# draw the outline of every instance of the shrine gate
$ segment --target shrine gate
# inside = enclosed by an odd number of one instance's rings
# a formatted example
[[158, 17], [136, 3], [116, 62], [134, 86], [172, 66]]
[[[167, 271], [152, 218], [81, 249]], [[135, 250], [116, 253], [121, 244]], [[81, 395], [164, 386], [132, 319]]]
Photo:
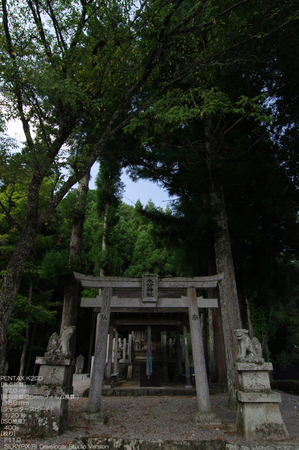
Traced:
[[[113, 277], [98, 277], [88, 276], [78, 273], [74, 273], [77, 280], [81, 282], [84, 288], [99, 288], [99, 295], [94, 298], [81, 298], [81, 307], [95, 308], [98, 313], [96, 342], [89, 397], [89, 409], [90, 413], [100, 412], [100, 408], [106, 357], [108, 327], [119, 329], [143, 329], [147, 331], [148, 338], [147, 353], [147, 376], [151, 377], [151, 332], [157, 328], [165, 330], [170, 329], [183, 330], [184, 338], [185, 354], [188, 358], [187, 343], [187, 325], [190, 327], [198, 408], [198, 421], [205, 424], [214, 423], [215, 417], [211, 412], [207, 374], [204, 351], [201, 313], [207, 308], [218, 308], [218, 300], [214, 298], [197, 297], [196, 288], [204, 293], [210, 289], [215, 289], [223, 278], [223, 274], [205, 277], [179, 278], [160, 278], [155, 274], [146, 274], [139, 278]], [[108, 353], [108, 370], [107, 379], [111, 374], [111, 359], [112, 347], [111, 338]], [[190, 374], [186, 373], [186, 382], [190, 385]], [[185, 359], [185, 368], [189, 365]]]

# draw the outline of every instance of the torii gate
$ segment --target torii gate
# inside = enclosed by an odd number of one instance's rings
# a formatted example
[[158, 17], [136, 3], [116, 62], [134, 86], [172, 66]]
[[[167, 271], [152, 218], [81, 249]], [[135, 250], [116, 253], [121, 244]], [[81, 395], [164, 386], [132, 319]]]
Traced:
[[100, 411], [106, 352], [108, 330], [110, 321], [110, 312], [152, 313], [188, 313], [191, 336], [198, 408], [198, 422], [204, 424], [215, 423], [215, 415], [211, 413], [209, 390], [203, 345], [202, 326], [199, 309], [212, 308], [218, 308], [218, 300], [211, 298], [196, 297], [196, 289], [206, 290], [216, 288], [223, 278], [223, 274], [205, 277], [179, 278], [160, 278], [155, 274], [146, 274], [139, 278], [88, 276], [74, 272], [75, 278], [82, 283], [82, 287], [104, 289], [103, 293], [95, 298], [82, 298], [81, 307], [88, 307], [101, 308], [98, 317], [98, 328], [89, 396], [88, 408], [90, 413], [96, 413]]

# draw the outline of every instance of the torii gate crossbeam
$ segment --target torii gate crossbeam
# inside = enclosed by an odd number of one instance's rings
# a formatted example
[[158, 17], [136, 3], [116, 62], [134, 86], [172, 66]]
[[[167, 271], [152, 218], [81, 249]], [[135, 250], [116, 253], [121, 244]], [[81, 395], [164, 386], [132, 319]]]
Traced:
[[206, 277], [170, 278], [160, 278], [155, 274], [146, 274], [139, 278], [105, 277], [93, 277], [74, 272], [75, 277], [86, 288], [93, 288], [104, 289], [103, 295], [100, 295], [93, 299], [82, 299], [81, 306], [101, 308], [94, 360], [94, 368], [91, 382], [89, 400], [89, 409], [90, 413], [100, 412], [100, 408], [103, 380], [108, 329], [110, 320], [110, 311], [147, 312], [188, 312], [191, 335], [196, 383], [197, 400], [202, 423], [215, 423], [215, 415], [211, 413], [208, 382], [207, 378], [203, 346], [202, 327], [199, 311], [202, 308], [214, 308], [218, 306], [218, 299], [207, 299], [196, 296], [196, 289], [206, 290], [215, 288], [223, 278], [223, 274]]

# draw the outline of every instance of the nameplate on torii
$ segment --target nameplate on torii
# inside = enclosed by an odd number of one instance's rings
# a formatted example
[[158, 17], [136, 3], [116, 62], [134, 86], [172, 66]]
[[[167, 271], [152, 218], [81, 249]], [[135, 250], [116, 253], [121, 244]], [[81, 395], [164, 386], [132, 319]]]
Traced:
[[142, 277], [142, 302], [145, 303], [152, 303], [156, 305], [158, 300], [158, 275], [156, 274], [144, 274]]
[[[107, 287], [113, 288], [113, 292], [111, 302], [111, 311], [124, 311], [139, 312], [147, 310], [165, 312], [173, 312], [178, 311], [183, 312], [188, 310], [187, 289], [190, 287], [206, 290], [216, 288], [218, 284], [223, 278], [223, 274], [206, 277], [193, 277], [159, 278], [157, 274], [145, 274], [140, 278], [114, 277], [98, 277], [88, 276], [74, 272], [76, 279], [81, 282], [84, 288], [97, 288], [100, 290]], [[100, 294], [94, 298], [81, 298], [81, 307], [85, 307], [100, 308], [104, 297]], [[198, 308], [218, 308], [218, 298], [204, 298], [201, 296], [197, 298]]]

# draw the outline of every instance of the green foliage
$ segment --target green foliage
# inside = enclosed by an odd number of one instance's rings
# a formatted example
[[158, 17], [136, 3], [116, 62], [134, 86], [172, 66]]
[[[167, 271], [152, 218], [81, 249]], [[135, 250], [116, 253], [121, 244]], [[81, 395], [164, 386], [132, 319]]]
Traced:
[[9, 326], [8, 336], [11, 347], [15, 349], [21, 349], [25, 341], [25, 331], [34, 323], [46, 323], [50, 324], [57, 317], [57, 311], [48, 309], [51, 308], [57, 307], [57, 303], [51, 303], [51, 291], [46, 291], [34, 297], [34, 303], [30, 302], [28, 298], [18, 295]]
[[[182, 127], [192, 120], [202, 120], [215, 115], [221, 115], [223, 118], [230, 115], [235, 115], [241, 120], [242, 118], [251, 117], [258, 121], [268, 123], [272, 120], [270, 116], [265, 114], [263, 104], [267, 97], [263, 93], [253, 98], [242, 95], [235, 101], [232, 101], [226, 93], [220, 91], [218, 87], [213, 87], [205, 89], [194, 87], [186, 90], [181, 88], [170, 90], [160, 99], [156, 101], [153, 108], [139, 115], [139, 117], [132, 120], [130, 124], [126, 127], [126, 131], [131, 133], [141, 126], [155, 120], [155, 131], [164, 132], [166, 124], [172, 124], [176, 127]], [[143, 136], [142, 144], [147, 145], [152, 141]]]
[[[209, 195], [211, 183], [224, 189], [230, 233], [240, 299], [244, 301], [242, 312], [246, 323], [245, 298], [250, 301], [255, 333], [263, 343], [267, 358], [286, 363], [299, 360], [295, 343], [298, 339], [298, 281], [294, 261], [298, 260], [298, 160], [295, 156], [298, 111], [293, 111], [292, 119], [278, 125], [271, 121], [271, 115], [284, 120], [294, 105], [290, 98], [298, 93], [298, 84], [291, 72], [292, 84], [286, 74], [293, 71], [291, 62], [283, 68], [289, 55], [285, 46], [289, 41], [289, 33], [294, 35], [294, 3], [280, 5], [286, 24], [290, 19], [290, 28], [280, 29], [278, 15], [274, 14], [262, 23], [258, 10], [261, 4], [257, 2], [231, 12], [225, 17], [217, 17], [208, 32], [196, 35], [206, 46], [200, 57], [206, 58], [215, 52], [219, 59], [210, 65], [209, 70], [204, 69], [180, 79], [164, 94], [156, 96], [156, 101], [152, 108], [133, 120], [126, 130], [139, 138], [142, 157], [136, 158], [136, 147], [128, 156], [127, 162], [133, 178], [144, 177], [160, 182], [178, 201], [173, 205], [175, 220], [170, 228], [181, 245], [181, 261], [189, 273], [204, 274], [214, 269], [213, 236], [217, 211], [210, 208]], [[209, 18], [224, 8], [225, 2], [210, 2], [205, 12]], [[284, 98], [270, 96], [272, 91], [284, 93]], [[262, 39], [265, 47], [254, 44], [255, 39]], [[190, 40], [190, 53], [195, 52], [195, 44]], [[233, 67], [230, 63], [234, 60], [243, 61]], [[278, 70], [273, 76], [270, 66]], [[238, 45], [239, 37], [245, 45]], [[285, 61], [280, 66], [278, 58]], [[270, 32], [272, 26], [276, 33]], [[288, 142], [289, 148], [283, 147]]]
[[121, 201], [122, 191], [124, 186], [120, 179], [121, 173], [121, 167], [118, 161], [112, 159], [107, 157], [101, 159], [99, 172], [96, 180], [97, 188], [97, 208], [99, 217], [103, 218], [103, 224], [100, 231], [99, 238], [100, 240], [96, 246], [98, 254], [96, 258], [96, 264], [95, 269], [96, 273], [101, 273], [101, 270], [110, 275], [117, 274], [121, 270], [122, 262], [119, 253], [116, 249], [117, 245], [115, 241], [119, 241], [118, 236], [126, 232], [125, 228], [119, 227], [115, 234], [115, 229], [120, 219], [120, 215], [117, 211]]
[[[35, 291], [58, 287], [52, 298], [61, 295], [63, 281], [67, 272], [69, 238], [73, 220], [79, 214], [75, 192], [65, 193], [83, 176], [98, 157], [103, 155], [98, 214], [95, 196], [89, 195], [82, 266], [84, 272], [98, 274], [101, 267], [105, 267], [107, 274], [138, 276], [145, 272], [154, 272], [162, 276], [203, 274], [213, 267], [213, 238], [215, 212], [209, 206], [209, 188], [211, 181], [224, 189], [240, 293], [245, 291], [251, 305], [256, 332], [278, 361], [295, 360], [294, 343], [297, 339], [298, 295], [293, 262], [298, 259], [298, 224], [294, 221], [298, 210], [298, 137], [298, 80], [295, 18], [299, 16], [295, 2], [265, 2], [192, 1], [98, 2], [61, 1], [41, 2], [3, 0], [0, 48], [2, 55], [0, 66], [3, 114], [0, 125], [3, 130], [3, 119], [21, 119], [26, 135], [22, 152], [14, 152], [16, 146], [5, 138], [0, 139], [0, 208], [0, 269], [3, 274], [23, 230], [40, 231], [26, 270], [33, 271]], [[151, 202], [142, 210], [139, 204], [134, 210], [119, 204], [119, 169], [125, 161], [134, 175], [158, 180], [179, 199], [171, 212], [161, 213]], [[28, 324], [17, 314], [22, 310], [16, 304], [16, 319], [11, 328], [12, 340], [17, 341]], [[19, 290], [22, 299], [28, 297], [28, 280], [25, 276]], [[107, 203], [111, 213], [106, 231], [103, 218]], [[108, 249], [102, 254], [102, 236], [107, 230]], [[47, 323], [48, 317], [40, 310], [40, 317]], [[269, 118], [272, 113], [276, 121], [270, 126]], [[128, 134], [124, 137], [120, 131], [126, 126]]]
[[[98, 218], [94, 216], [91, 223], [91, 217], [87, 211], [85, 226], [85, 233], [86, 237], [84, 247], [85, 254], [88, 255], [89, 265], [91, 262], [89, 273], [93, 272], [95, 275], [99, 275], [101, 267], [105, 267], [107, 275], [114, 276], [140, 276], [146, 272], [157, 273], [161, 276], [170, 276], [176, 274], [175, 251], [170, 248], [168, 240], [164, 235], [159, 236], [159, 228], [162, 232], [163, 226], [159, 226], [143, 214], [140, 202], [138, 202], [135, 208], [125, 204], [121, 203], [116, 212], [116, 220], [114, 220], [114, 224], [110, 224], [107, 241], [107, 250], [102, 253], [103, 217]], [[146, 214], [157, 212], [164, 216], [164, 212], [158, 208], [158, 210], [150, 200], [145, 209]], [[96, 212], [94, 204], [92, 215]], [[165, 214], [171, 215], [171, 210]]]
[[109, 273], [121, 276], [124, 275], [128, 267], [132, 261], [132, 249], [133, 245], [132, 238], [129, 227], [129, 221], [126, 219], [121, 207], [123, 204], [119, 208], [117, 215], [117, 222], [111, 231], [111, 234], [108, 241], [109, 248], [108, 251], [108, 259]]
[[[132, 235], [132, 240], [134, 243], [131, 264], [125, 272], [125, 276], [131, 276], [140, 277], [144, 273], [155, 273], [162, 277], [173, 276], [176, 274], [176, 256], [174, 250], [170, 248], [165, 238], [159, 236], [160, 226], [145, 215], [142, 210], [140, 203], [137, 203], [130, 222], [130, 227]], [[156, 208], [151, 199], [145, 207], [145, 214], [153, 214], [157, 212], [163, 213], [161, 208]], [[166, 214], [171, 214], [169, 210]]]
[[120, 203], [124, 186], [120, 179], [121, 175], [121, 166], [118, 160], [112, 159], [110, 154], [109, 159], [101, 158], [100, 163], [100, 167], [99, 172], [97, 176], [96, 182], [97, 190], [97, 201], [99, 214], [103, 214], [105, 212], [105, 208], [107, 204], [112, 207], [117, 208]]
[[58, 285], [63, 283], [64, 277], [68, 274], [69, 258], [69, 252], [67, 248], [59, 252], [52, 249], [45, 253], [44, 257], [41, 264], [41, 268], [40, 272], [41, 278], [45, 279], [49, 282], [55, 284], [53, 285], [59, 284]]
[[110, 227], [117, 222], [116, 211], [121, 201], [122, 193], [124, 186], [120, 179], [121, 175], [121, 167], [119, 162], [110, 158], [110, 159], [101, 159], [99, 172], [96, 180], [97, 190], [97, 202], [98, 212], [100, 216], [104, 216], [107, 224], [107, 228], [106, 232], [108, 237]]
[[99, 294], [99, 290], [97, 289], [84, 289], [81, 294], [82, 298], [94, 298], [98, 296]]

